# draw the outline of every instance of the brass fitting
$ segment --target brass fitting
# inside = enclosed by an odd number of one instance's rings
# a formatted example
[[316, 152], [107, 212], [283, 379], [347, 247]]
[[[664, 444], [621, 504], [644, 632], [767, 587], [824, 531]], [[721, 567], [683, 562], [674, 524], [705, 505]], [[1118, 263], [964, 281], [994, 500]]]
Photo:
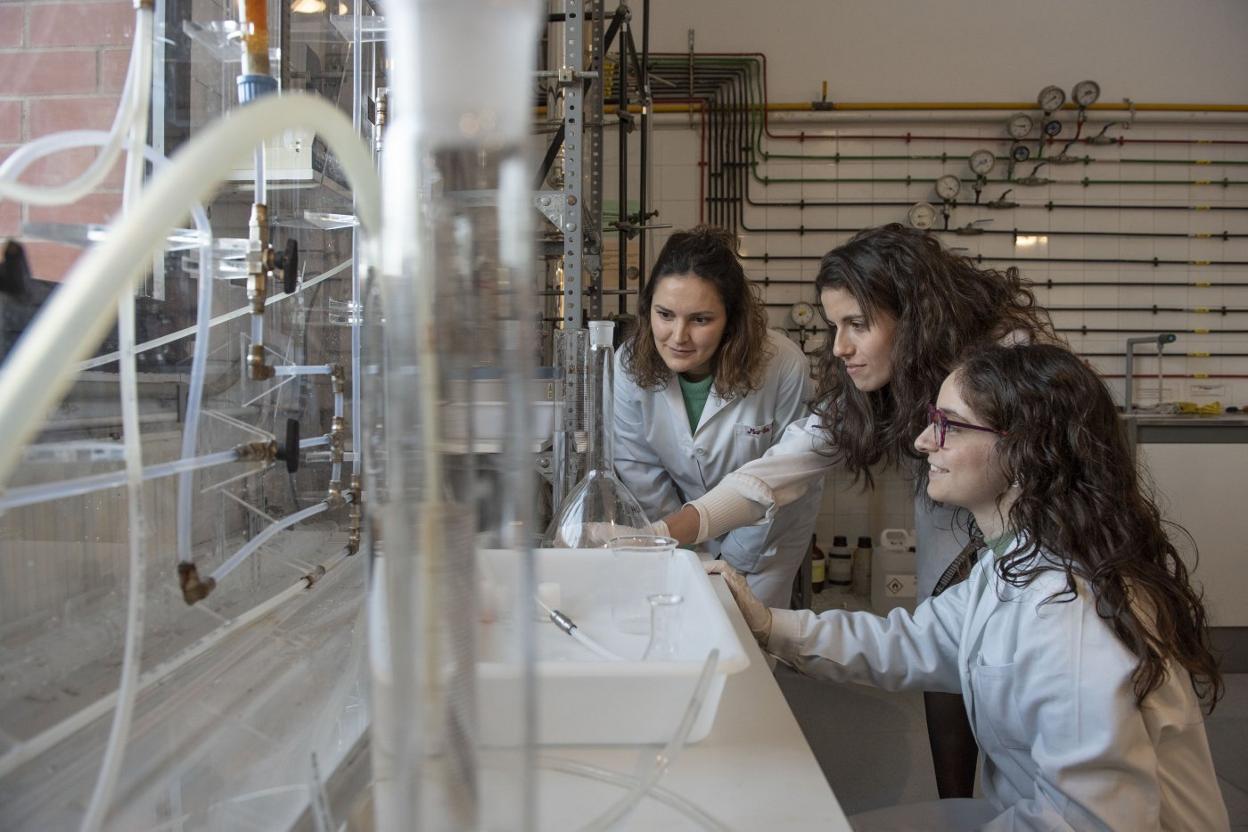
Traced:
[[303, 578], [306, 582], [306, 588], [310, 588], [322, 577], [327, 573], [324, 565], [318, 565], [315, 569], [303, 576]]
[[346, 378], [345, 369], [342, 364], [330, 364], [330, 376], [332, 388], [332, 392], [336, 394], [345, 393], [345, 386]]
[[326, 503], [330, 509], [339, 507], [343, 502], [343, 497], [341, 489], [341, 484], [339, 480], [330, 480], [327, 490], [326, 497]]
[[351, 506], [349, 510], [349, 516], [350, 522], [347, 548], [350, 556], [358, 553], [361, 544], [362, 522], [363, 515], [361, 485], [358, 475], [352, 477], [350, 490], [351, 498]]
[[[264, 317], [266, 310], [265, 302], [268, 294], [268, 267], [266, 263], [266, 252], [268, 248], [268, 230], [267, 205], [254, 202], [249, 222], [249, 241], [246, 259], [248, 271], [247, 294], [252, 316]], [[274, 376], [274, 369], [266, 363], [263, 343], [253, 343], [248, 350], [247, 363], [250, 379], [255, 380], [265, 380]]]
[[178, 567], [179, 582], [184, 600], [187, 605], [192, 605], [205, 598], [212, 592], [216, 585], [215, 580], [210, 577], [200, 580], [195, 564], [188, 562], [179, 562]]
[[329, 436], [329, 445], [331, 453], [331, 463], [336, 464], [340, 464], [344, 461], [345, 438], [345, 418], [341, 416], [334, 416], [331, 421], [331, 426]]
[[265, 362], [265, 350], [263, 344], [254, 344], [249, 347], [247, 361], [249, 376], [252, 380], [266, 380], [273, 377], [275, 373], [274, 368]]
[[258, 442], [248, 443], [236, 446], [235, 451], [238, 455], [238, 461], [249, 461], [269, 463], [276, 461], [277, 457], [278, 447], [276, 440], [265, 442]]

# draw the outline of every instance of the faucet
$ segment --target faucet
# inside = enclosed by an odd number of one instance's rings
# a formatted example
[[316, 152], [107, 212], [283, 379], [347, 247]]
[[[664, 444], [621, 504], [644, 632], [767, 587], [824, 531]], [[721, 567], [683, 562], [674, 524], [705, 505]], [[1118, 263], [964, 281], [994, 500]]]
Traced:
[[1136, 345], [1150, 343], [1156, 345], [1158, 362], [1158, 402], [1160, 403], [1162, 392], [1162, 380], [1161, 359], [1165, 344], [1172, 343], [1177, 339], [1173, 333], [1162, 333], [1160, 334], [1126, 339], [1125, 354], [1125, 368], [1124, 401], [1123, 412], [1129, 414], [1134, 410], [1133, 399], [1133, 377], [1134, 349]]

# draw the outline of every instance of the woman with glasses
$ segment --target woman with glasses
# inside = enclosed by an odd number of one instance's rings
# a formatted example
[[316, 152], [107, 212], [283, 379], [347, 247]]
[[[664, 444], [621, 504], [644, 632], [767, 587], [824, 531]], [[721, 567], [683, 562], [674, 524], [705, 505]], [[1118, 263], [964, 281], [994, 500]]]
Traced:
[[1202, 701], [1211, 711], [1223, 689], [1217, 663], [1210, 651], [1205, 610], [1154, 503], [1143, 490], [1108, 389], [1080, 359], [1057, 345], [990, 346], [972, 354], [944, 381], [914, 446], [930, 468], [925, 490], [932, 500], [967, 511], [984, 545], [969, 557], [969, 577], [910, 612], [897, 608], [886, 619], [866, 613], [769, 610], [721, 563], [707, 568], [723, 573], [759, 642], [777, 657], [810, 675], [886, 688], [961, 691], [985, 760], [981, 781], [983, 800], [945, 800], [868, 812], [853, 819], [855, 829], [1227, 830], [1229, 823], [1210, 755], [1201, 712]]
[[[923, 491], [929, 471], [911, 441], [927, 422], [927, 408], [959, 356], [970, 347], [993, 343], [1055, 339], [1047, 317], [1014, 271], [985, 269], [945, 248], [930, 234], [894, 224], [864, 231], [825, 255], [814, 284], [830, 331], [817, 365], [817, 392], [811, 417], [793, 425], [766, 455], [726, 476], [718, 486], [665, 519], [670, 535], [688, 545], [764, 519], [806, 494], [832, 467], [841, 466], [869, 486], [875, 466], [895, 466], [914, 480], [919, 601], [933, 592], [939, 576], [970, 541], [949, 511], [936, 507]], [[933, 693], [924, 697], [939, 796], [969, 798], [973, 789], [977, 752], [959, 697]]]
[[[767, 330], [765, 309], [754, 293], [735, 252], [735, 238], [727, 231], [704, 226], [672, 234], [660, 252], [639, 301], [637, 330], [617, 353], [615, 379], [615, 469], [650, 518], [676, 511], [684, 502], [701, 497], [729, 473], [766, 452], [792, 423], [806, 416], [811, 390], [809, 365], [803, 352], [785, 336]], [[774, 514], [767, 522], [708, 536], [707, 548], [747, 575], [754, 592], [774, 605], [787, 607], [794, 576], [808, 547], [817, 515], [821, 489], [816, 487]]]

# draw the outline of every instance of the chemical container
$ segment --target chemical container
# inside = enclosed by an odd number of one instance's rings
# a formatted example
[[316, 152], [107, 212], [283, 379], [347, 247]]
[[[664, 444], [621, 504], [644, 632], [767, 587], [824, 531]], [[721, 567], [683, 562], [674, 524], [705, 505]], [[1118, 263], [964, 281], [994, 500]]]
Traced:
[[871, 573], [871, 602], [874, 612], [879, 615], [887, 615], [889, 611], [902, 606], [913, 613], [916, 602], [916, 566], [913, 533], [900, 529], [885, 529], [880, 536], [880, 545], [874, 551]]

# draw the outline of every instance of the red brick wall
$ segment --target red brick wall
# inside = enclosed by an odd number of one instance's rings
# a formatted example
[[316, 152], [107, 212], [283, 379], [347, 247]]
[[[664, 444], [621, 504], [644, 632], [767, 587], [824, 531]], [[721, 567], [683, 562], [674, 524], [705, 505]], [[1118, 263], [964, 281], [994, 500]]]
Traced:
[[[0, 2], [0, 159], [6, 157], [18, 144], [51, 132], [68, 129], [106, 129], [111, 124], [126, 71], [133, 30], [134, 6], [123, 0], [78, 0], [74, 2], [27, 0], [23, 2]], [[35, 208], [0, 200], [0, 237], [18, 236], [22, 222], [107, 223], [121, 206], [121, 164], [117, 165], [97, 191], [74, 205], [58, 208]], [[35, 277], [60, 281], [82, 250], [64, 245], [25, 240]], [[32, 165], [22, 179], [29, 184], [61, 183], [84, 170], [94, 156], [93, 151], [66, 152]]]

